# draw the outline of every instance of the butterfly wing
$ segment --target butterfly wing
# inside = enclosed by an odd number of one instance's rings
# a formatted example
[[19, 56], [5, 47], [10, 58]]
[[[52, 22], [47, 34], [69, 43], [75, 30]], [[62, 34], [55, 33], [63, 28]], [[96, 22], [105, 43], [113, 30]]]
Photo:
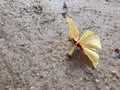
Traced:
[[97, 53], [95, 52], [97, 49], [101, 49], [102, 47], [101, 48], [101, 43], [99, 37], [93, 33], [93, 32], [88, 30], [88, 31], [85, 32], [79, 41], [79, 43], [83, 49], [83, 50], [87, 56], [88, 56], [92, 63], [95, 68], [96, 66], [99, 62], [99, 57]]
[[100, 38], [91, 31], [89, 30], [85, 32], [79, 41], [79, 44], [83, 47], [93, 50], [97, 50], [98, 48], [98, 50], [102, 49], [101, 45]]
[[74, 45], [71, 50], [68, 54], [69, 56], [73, 56], [72, 55], [76, 47], [76, 45]]
[[88, 56], [92, 63], [95, 68], [96, 68], [97, 64], [98, 66], [99, 60], [99, 55], [95, 52], [89, 49], [85, 48], [83, 49], [86, 55]]
[[69, 32], [69, 37], [76, 41], [78, 41], [79, 36], [79, 32], [76, 26], [75, 25], [75, 24], [71, 18], [67, 18], [67, 20], [69, 27], [70, 31]]

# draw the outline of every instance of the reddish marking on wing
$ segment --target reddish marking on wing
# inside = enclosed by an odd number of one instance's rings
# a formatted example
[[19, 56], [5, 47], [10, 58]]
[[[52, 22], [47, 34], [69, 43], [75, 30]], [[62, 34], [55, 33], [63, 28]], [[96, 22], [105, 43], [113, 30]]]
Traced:
[[76, 41], [73, 39], [72, 38], [73, 43], [82, 50], [83, 50], [82, 46]]

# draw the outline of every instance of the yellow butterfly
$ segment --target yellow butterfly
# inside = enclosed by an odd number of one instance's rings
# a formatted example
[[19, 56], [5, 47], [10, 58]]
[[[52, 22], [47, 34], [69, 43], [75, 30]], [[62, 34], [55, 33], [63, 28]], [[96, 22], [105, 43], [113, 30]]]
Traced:
[[75, 25], [75, 24], [71, 18], [67, 18], [67, 21], [70, 29], [69, 33], [69, 37], [73, 40], [75, 44], [71, 50], [68, 54], [68, 55], [72, 56], [73, 53], [75, 48], [77, 47], [81, 47], [79, 48], [83, 50], [83, 51], [88, 57], [91, 61], [94, 67], [96, 67], [98, 65], [99, 61], [99, 55], [95, 52], [98, 48], [98, 50], [102, 49], [101, 45], [100, 38], [91, 31], [90, 30], [86, 31], [80, 39], [79, 41], [79, 32], [76, 26]]

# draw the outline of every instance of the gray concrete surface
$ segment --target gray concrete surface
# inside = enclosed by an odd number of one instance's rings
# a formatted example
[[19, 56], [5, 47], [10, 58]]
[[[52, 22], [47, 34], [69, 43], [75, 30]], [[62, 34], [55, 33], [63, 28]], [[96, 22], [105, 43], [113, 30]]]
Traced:
[[[0, 90], [120, 90], [120, 60], [117, 53], [115, 53], [114, 49], [118, 48], [120, 49], [120, 0], [0, 0]], [[79, 29], [82, 35], [87, 29], [90, 29], [100, 36], [102, 43], [102, 51], [98, 51], [100, 58], [100, 62], [96, 69], [93, 69], [89, 66], [82, 62], [84, 57], [77, 49], [71, 60], [66, 55], [72, 47], [71, 41], [70, 43], [68, 35], [69, 29], [66, 20], [62, 16], [63, 11], [64, 13], [63, 6], [64, 1], [67, 5], [68, 9], [67, 16], [72, 17]]]

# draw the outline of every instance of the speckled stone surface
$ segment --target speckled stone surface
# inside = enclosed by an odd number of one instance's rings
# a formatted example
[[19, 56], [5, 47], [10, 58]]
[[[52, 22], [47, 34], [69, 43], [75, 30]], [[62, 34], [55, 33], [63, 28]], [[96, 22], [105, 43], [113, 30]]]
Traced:
[[[0, 90], [120, 90], [120, 60], [118, 57], [119, 54], [114, 51], [116, 48], [120, 49], [120, 0], [0, 0]], [[70, 43], [68, 35], [69, 29], [67, 23], [65, 19], [62, 15], [65, 11], [63, 8], [64, 2], [66, 3], [68, 9], [66, 16], [72, 17], [80, 31], [80, 37], [88, 28], [95, 32], [101, 39], [103, 49], [100, 51], [98, 51], [100, 58], [99, 64], [96, 69], [93, 69], [85, 63], [83, 61], [85, 56], [81, 54], [81, 50], [76, 50], [71, 59], [67, 58], [67, 54], [70, 50], [72, 46], [71, 41]]]

